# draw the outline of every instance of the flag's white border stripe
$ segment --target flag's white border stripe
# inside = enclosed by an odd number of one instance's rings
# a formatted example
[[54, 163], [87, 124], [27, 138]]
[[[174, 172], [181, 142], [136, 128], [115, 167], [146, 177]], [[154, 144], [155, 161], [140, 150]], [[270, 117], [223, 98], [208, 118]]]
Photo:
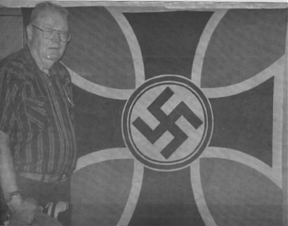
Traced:
[[107, 8], [109, 12], [115, 19], [122, 31], [127, 41], [132, 57], [134, 69], [135, 77], [135, 87], [132, 89], [120, 89], [103, 86], [92, 82], [84, 78], [65, 65], [63, 62], [61, 62], [68, 70], [71, 76], [72, 82], [80, 88], [96, 95], [112, 99], [116, 99], [125, 100], [129, 99], [135, 89], [145, 82], [144, 66], [143, 61], [141, 50], [135, 34], [129, 23], [122, 13], [121, 13], [115, 9]]
[[66, 67], [70, 74], [73, 83], [80, 88], [86, 91], [94, 94], [100, 96], [112, 99], [126, 100], [131, 96], [134, 91], [134, 89], [117, 89], [103, 86], [92, 82], [82, 77], [62, 63]]
[[279, 177], [279, 173], [261, 161], [253, 157], [239, 151], [231, 149], [214, 147], [208, 147], [201, 155], [199, 159], [195, 160], [191, 165], [190, 170], [191, 180], [191, 184], [197, 206], [204, 222], [206, 226], [217, 226], [213, 217], [207, 205], [205, 195], [204, 195], [200, 172], [200, 162], [202, 158], [206, 158], [225, 159], [239, 163], [240, 163], [256, 170], [256, 171], [261, 173], [273, 182], [280, 188], [282, 188], [282, 183]]
[[196, 50], [194, 59], [192, 67], [192, 72], [191, 79], [194, 84], [199, 87], [201, 86], [201, 81], [202, 71], [204, 60], [205, 55], [211, 38], [216, 28], [221, 20], [225, 15], [228, 10], [218, 10], [214, 12], [214, 13], [211, 17], [202, 33], [201, 37], [200, 37], [198, 45]]
[[140, 45], [139, 44], [135, 34], [132, 28], [124, 15], [117, 9], [108, 7], [109, 8], [106, 8], [115, 19], [119, 26], [122, 30], [125, 37], [128, 43], [133, 60], [135, 73], [135, 84], [136, 88], [138, 87], [145, 82], [144, 66], [143, 61]]
[[282, 160], [283, 128], [283, 120], [285, 120], [283, 116], [284, 96], [284, 78], [285, 74], [284, 73], [285, 57], [283, 57], [282, 70], [274, 70], [276, 71], [273, 73], [277, 73], [274, 78], [274, 85], [273, 106], [273, 139], [272, 148], [273, 152], [272, 167], [274, 171], [278, 174], [280, 178], [279, 179], [281, 182], [281, 186], [283, 177], [282, 173]]
[[252, 77], [242, 82], [228, 86], [223, 87], [211, 88], [201, 88], [205, 95], [209, 98], [215, 98], [226, 97], [238, 94], [251, 89], [257, 86], [274, 76], [283, 76], [283, 69], [285, 60], [285, 56], [280, 57], [278, 60], [268, 67], [259, 73]]
[[130, 151], [126, 148], [115, 148], [111, 149], [107, 149], [90, 153], [86, 155], [81, 157], [78, 159], [76, 168], [74, 172], [74, 173], [85, 167], [90, 166], [88, 165], [99, 163], [110, 160], [126, 159], [130, 159], [134, 160], [134, 158]]
[[129, 194], [128, 200], [125, 207], [122, 215], [116, 226], [124, 226], [128, 225], [132, 217], [139, 199], [140, 193], [142, 186], [143, 181], [144, 169], [143, 165], [137, 161], [134, 161], [134, 172], [133, 177], [132, 186], [131, 190]]
[[206, 226], [217, 226], [213, 217], [211, 214], [206, 202], [201, 181], [200, 168], [200, 159], [196, 159], [191, 165], [190, 170], [191, 183], [192, 189], [197, 207], [198, 207], [199, 212]]
[[234, 149], [225, 148], [213, 147], [208, 147], [202, 154], [199, 158], [212, 158], [225, 159], [237, 162], [247, 166], [259, 172], [265, 176], [273, 182], [280, 188], [282, 188], [282, 181], [278, 171], [270, 167], [266, 164], [260, 160], [254, 157]]
[[[150, 5], [144, 5], [140, 7], [136, 5], [128, 7], [119, 5], [117, 8], [117, 10], [121, 11], [123, 13], [152, 13], [171, 12], [175, 12], [175, 8], [178, 12], [180, 12], [184, 9], [188, 10], [191, 12], [199, 11], [201, 12], [205, 12], [205, 11], [209, 12], [213, 12], [217, 10], [217, 8], [202, 7], [193, 7], [188, 9], [186, 6], [182, 5], [179, 6], [175, 5], [175, 2], [171, 2], [173, 3], [168, 3], [165, 5], [161, 6], [159, 5], [151, 6], [151, 2]], [[113, 6], [107, 6], [110, 8], [116, 8]], [[222, 10], [225, 7], [221, 7]]]
[[108, 149], [90, 153], [86, 155], [79, 158], [78, 160], [76, 169], [74, 173], [90, 165], [99, 163], [107, 161], [122, 159], [130, 159], [134, 161], [134, 165], [133, 176], [131, 186], [131, 190], [128, 199], [121, 217], [116, 226], [121, 226], [128, 225], [132, 217], [138, 202], [139, 197], [143, 181], [144, 169], [143, 165], [137, 161], [135, 161], [130, 151], [126, 148], [114, 148], [112, 149]]

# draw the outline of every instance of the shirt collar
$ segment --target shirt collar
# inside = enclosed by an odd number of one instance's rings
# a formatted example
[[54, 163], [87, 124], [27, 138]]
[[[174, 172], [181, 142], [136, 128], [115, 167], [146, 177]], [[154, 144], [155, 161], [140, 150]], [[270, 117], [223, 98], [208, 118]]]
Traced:
[[[40, 69], [32, 55], [28, 45], [25, 45], [23, 49], [24, 53], [24, 55], [28, 63], [32, 70], [33, 71], [39, 71], [41, 73], [47, 74], [45, 73]], [[51, 68], [49, 69], [49, 73], [50, 77], [54, 77], [54, 70], [55, 72], [54, 67], [57, 67], [58, 62], [55, 62]]]
[[24, 55], [26, 60], [33, 71], [35, 71], [39, 70], [41, 71], [37, 64], [36, 63], [36, 62], [33, 57], [28, 46], [29, 45], [25, 45], [23, 49]]

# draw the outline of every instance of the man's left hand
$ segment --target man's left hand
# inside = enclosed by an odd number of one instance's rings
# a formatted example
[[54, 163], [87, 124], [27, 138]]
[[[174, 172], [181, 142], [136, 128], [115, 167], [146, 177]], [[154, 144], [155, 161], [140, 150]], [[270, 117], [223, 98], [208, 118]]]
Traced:
[[22, 198], [20, 197], [15, 197], [15, 200], [13, 197], [13, 200], [7, 204], [9, 208], [11, 215], [10, 219], [9, 220], [9, 226], [32, 225], [32, 222], [34, 218], [35, 212], [40, 208], [42, 207], [37, 206], [36, 201], [32, 199], [22, 200]]

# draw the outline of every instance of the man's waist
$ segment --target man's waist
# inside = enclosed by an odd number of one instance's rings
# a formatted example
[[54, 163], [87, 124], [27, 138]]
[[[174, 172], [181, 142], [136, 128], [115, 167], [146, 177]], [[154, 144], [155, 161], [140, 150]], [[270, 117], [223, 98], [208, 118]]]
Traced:
[[61, 175], [44, 174], [39, 173], [25, 172], [18, 172], [18, 174], [20, 177], [24, 177], [24, 178], [33, 180], [41, 182], [49, 183], [62, 182], [66, 181], [70, 177], [67, 173], [59, 174]]

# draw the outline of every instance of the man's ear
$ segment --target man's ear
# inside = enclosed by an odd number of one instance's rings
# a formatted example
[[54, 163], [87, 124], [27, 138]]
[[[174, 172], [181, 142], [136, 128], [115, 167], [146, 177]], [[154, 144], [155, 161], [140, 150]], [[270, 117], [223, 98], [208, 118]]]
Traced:
[[27, 39], [30, 41], [32, 39], [33, 29], [32, 31], [32, 26], [30, 23], [26, 28], [27, 35]]

